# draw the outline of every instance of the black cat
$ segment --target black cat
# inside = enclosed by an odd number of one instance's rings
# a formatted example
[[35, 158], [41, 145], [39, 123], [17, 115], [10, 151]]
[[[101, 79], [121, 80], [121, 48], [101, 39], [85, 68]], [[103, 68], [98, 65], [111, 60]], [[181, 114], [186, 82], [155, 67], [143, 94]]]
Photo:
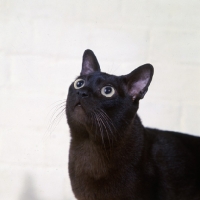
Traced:
[[136, 115], [139, 105], [139, 100], [143, 98], [148, 89], [153, 75], [153, 68], [150, 64], [146, 64], [136, 69], [127, 75], [121, 76], [115, 76], [100, 72], [100, 67], [96, 58], [91, 50], [86, 50], [83, 55], [82, 70], [80, 75], [70, 86], [67, 99], [66, 110], [67, 118], [71, 133], [71, 140], [69, 158], [69, 172], [72, 188], [76, 198], [79, 200], [200, 200], [200, 138], [184, 134], [168, 131], [163, 131], [155, 129], [144, 128], [137, 114]]

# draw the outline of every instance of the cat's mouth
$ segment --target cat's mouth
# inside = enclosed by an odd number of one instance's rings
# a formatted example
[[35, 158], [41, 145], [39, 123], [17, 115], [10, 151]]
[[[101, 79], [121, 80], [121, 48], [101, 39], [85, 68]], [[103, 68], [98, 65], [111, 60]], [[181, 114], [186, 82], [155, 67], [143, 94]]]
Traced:
[[81, 103], [79, 102], [77, 103], [76, 103], [75, 107], [81, 107]]
[[77, 102], [75, 102], [74, 111], [75, 111], [79, 112], [77, 113], [82, 112], [80, 113], [85, 112], [89, 109], [88, 108], [87, 104], [85, 105], [86, 102], [83, 102], [82, 100], [77, 100]]

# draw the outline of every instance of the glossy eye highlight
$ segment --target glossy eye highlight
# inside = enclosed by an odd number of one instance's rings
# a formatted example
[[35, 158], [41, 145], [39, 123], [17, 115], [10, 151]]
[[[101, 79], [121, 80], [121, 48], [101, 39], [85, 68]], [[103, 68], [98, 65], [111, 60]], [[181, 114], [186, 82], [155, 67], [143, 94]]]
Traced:
[[75, 89], [79, 89], [83, 87], [85, 85], [85, 81], [82, 79], [77, 79], [74, 83], [74, 87]]
[[101, 89], [101, 94], [105, 96], [106, 97], [112, 97], [115, 93], [115, 89], [113, 87], [109, 86], [106, 86]]

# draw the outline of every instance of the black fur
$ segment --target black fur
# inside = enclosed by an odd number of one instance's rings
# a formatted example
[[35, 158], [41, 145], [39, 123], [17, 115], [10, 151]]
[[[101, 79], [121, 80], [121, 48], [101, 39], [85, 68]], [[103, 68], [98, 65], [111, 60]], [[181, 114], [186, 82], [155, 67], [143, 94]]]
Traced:
[[66, 109], [67, 118], [71, 133], [71, 141], [69, 157], [69, 172], [72, 188], [76, 198], [79, 200], [200, 200], [200, 138], [175, 132], [144, 128], [137, 114], [136, 115], [139, 105], [139, 100], [143, 98], [148, 89], [153, 75], [153, 67], [149, 64], [144, 65], [136, 69], [128, 75], [122, 76], [115, 76], [100, 72], [100, 67], [94, 53], [90, 50], [85, 50], [83, 58], [82, 69], [80, 75], [76, 80], [81, 79], [71, 84], [68, 94]]

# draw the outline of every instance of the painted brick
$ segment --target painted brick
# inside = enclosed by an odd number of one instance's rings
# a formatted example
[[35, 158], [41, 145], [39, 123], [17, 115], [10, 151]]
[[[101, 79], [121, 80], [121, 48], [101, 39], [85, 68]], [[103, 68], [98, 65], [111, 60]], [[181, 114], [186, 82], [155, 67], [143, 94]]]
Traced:
[[72, 67], [75, 71], [77, 69], [81, 70], [81, 62], [72, 60], [60, 59], [56, 59], [56, 57], [46, 57], [40, 56], [29, 55], [25, 56], [12, 56], [11, 59], [12, 64], [11, 67], [11, 80], [13, 87], [25, 90], [29, 90], [29, 92], [41, 92], [41, 91], [49, 93], [60, 92], [64, 92], [65, 98], [68, 90], [68, 85], [74, 80], [76, 76], [80, 74], [80, 72], [76, 73], [75, 72], [73, 76]]
[[[17, 166], [1, 165], [0, 169], [1, 179], [4, 184], [0, 184], [1, 200], [12, 200], [16, 199], [21, 200], [28, 200], [26, 199], [35, 200], [66, 200], [64, 199], [74, 200], [74, 198], [70, 187], [63, 187], [70, 183], [66, 180], [68, 176], [67, 177], [67, 172], [66, 168], [57, 167], [53, 168], [48, 168], [50, 167], [43, 168], [36, 166]], [[67, 195], [67, 198], [63, 197]]]
[[145, 102], [145, 98], [142, 103], [141, 101], [139, 112], [138, 112], [144, 125], [148, 127], [162, 129], [162, 130], [166, 130], [179, 131], [181, 127], [181, 123], [180, 118], [182, 113], [182, 109], [181, 105], [176, 103], [159, 100], [158, 104], [157, 102], [156, 104], [156, 99], [152, 99], [147, 102]]
[[200, 39], [200, 32], [196, 31], [191, 31], [189, 30], [185, 31], [167, 30], [163, 31], [159, 30], [153, 30], [151, 33], [151, 39], [150, 58], [155, 61], [161, 60], [162, 62], [169, 63], [169, 62], [188, 63], [192, 62], [193, 63], [199, 63], [200, 42], [199, 37]]
[[200, 107], [199, 105], [191, 104], [187, 104], [183, 106], [183, 111], [181, 117], [182, 121], [181, 122], [181, 131], [195, 135], [200, 136], [200, 125], [199, 121], [200, 111]]
[[5, 87], [9, 85], [10, 79], [10, 65], [9, 60], [8, 60], [6, 55], [4, 54], [6, 53], [0, 52], [0, 86], [3, 87], [1, 86]]

